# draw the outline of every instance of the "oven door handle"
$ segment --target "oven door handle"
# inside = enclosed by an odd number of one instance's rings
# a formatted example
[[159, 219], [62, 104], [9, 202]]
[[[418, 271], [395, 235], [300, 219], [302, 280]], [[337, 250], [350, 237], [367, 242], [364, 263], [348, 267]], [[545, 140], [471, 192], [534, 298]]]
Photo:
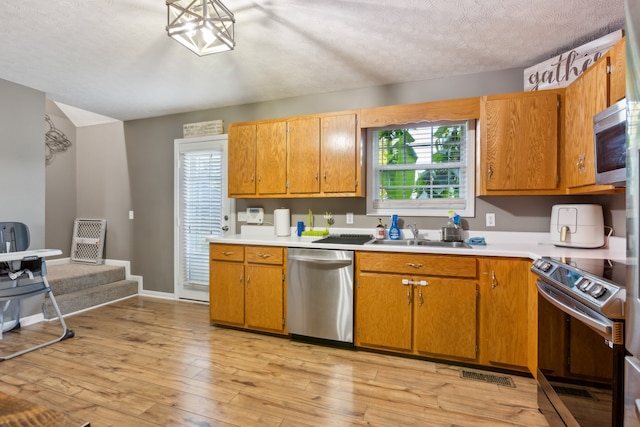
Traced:
[[537, 286], [539, 294], [558, 309], [584, 323], [599, 333], [606, 339], [611, 340], [612, 336], [612, 324], [606, 322], [606, 318], [601, 319], [597, 319], [589, 315], [584, 311], [583, 311], [571, 306], [579, 304], [569, 297], [548, 287], [544, 282], [537, 280]]

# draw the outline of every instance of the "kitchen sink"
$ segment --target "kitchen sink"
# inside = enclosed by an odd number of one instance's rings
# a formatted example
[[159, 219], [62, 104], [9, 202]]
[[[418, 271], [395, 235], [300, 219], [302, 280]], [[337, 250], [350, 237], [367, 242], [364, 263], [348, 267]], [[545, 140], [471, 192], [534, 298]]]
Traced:
[[379, 245], [400, 246], [422, 246], [433, 247], [456, 248], [471, 248], [471, 246], [463, 242], [438, 241], [428, 240], [415, 240], [411, 239], [405, 240], [373, 240], [367, 244]]

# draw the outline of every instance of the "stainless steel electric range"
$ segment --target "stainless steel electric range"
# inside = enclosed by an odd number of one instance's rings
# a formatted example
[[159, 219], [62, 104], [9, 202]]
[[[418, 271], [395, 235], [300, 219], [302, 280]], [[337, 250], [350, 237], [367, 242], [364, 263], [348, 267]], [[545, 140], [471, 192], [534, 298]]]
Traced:
[[535, 260], [531, 269], [538, 277], [538, 400], [539, 407], [551, 426], [622, 426], [624, 403], [624, 323], [626, 291], [625, 286], [626, 264], [604, 259], [546, 258]]

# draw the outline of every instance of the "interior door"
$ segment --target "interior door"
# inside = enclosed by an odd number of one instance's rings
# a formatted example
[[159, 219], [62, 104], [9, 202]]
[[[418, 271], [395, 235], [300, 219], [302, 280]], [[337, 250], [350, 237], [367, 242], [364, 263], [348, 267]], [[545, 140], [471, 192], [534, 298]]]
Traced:
[[220, 236], [235, 232], [232, 214], [234, 209], [233, 200], [228, 198], [227, 174], [227, 135], [220, 135], [211, 137], [179, 139], [175, 141], [174, 158], [175, 167], [174, 182], [174, 215], [175, 219], [174, 242], [174, 291], [177, 297], [201, 301], [209, 301], [209, 242], [205, 239], [209, 236]]

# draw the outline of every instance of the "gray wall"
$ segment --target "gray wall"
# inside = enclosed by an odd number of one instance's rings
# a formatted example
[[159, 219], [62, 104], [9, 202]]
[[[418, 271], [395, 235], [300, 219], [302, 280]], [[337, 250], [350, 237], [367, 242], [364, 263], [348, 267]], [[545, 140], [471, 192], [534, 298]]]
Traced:
[[[173, 140], [182, 137], [182, 124], [187, 123], [222, 119], [226, 125], [233, 122], [246, 121], [378, 106], [421, 102], [523, 91], [523, 70], [515, 69], [489, 73], [474, 74], [441, 79], [376, 87], [285, 99], [275, 101], [229, 107], [126, 122], [124, 126], [133, 204], [136, 215], [133, 237], [132, 273], [144, 276], [144, 289], [162, 292], [173, 292]], [[485, 212], [495, 212], [497, 225], [492, 231], [548, 231], [550, 210], [553, 204], [573, 201], [592, 202], [592, 197], [569, 197], [524, 197], [506, 198], [490, 197], [477, 199], [476, 218], [465, 219], [464, 227], [479, 230], [485, 229]], [[309, 208], [319, 214], [330, 210], [336, 217], [336, 226], [345, 226], [344, 214], [352, 211], [355, 215], [353, 227], [374, 227], [378, 219], [365, 216], [365, 200], [357, 198], [340, 199], [313, 199], [237, 200], [237, 210], [242, 210], [249, 206], [265, 207], [266, 220], [272, 222], [273, 209], [284, 207], [292, 209], [292, 221], [305, 220]], [[624, 196], [602, 197], [599, 202], [606, 204], [608, 226], [614, 223], [617, 235], [624, 236]], [[403, 218], [408, 223], [417, 223], [420, 228], [440, 228], [443, 224], [444, 218]]]
[[47, 223], [46, 246], [63, 250], [61, 257], [70, 257], [74, 222], [76, 218], [91, 219], [107, 219], [107, 230], [103, 257], [108, 259], [127, 260], [132, 259], [132, 232], [133, 222], [128, 219], [128, 213], [131, 209], [131, 197], [123, 125], [121, 121], [89, 126], [76, 127], [53, 102], [48, 101], [46, 109], [56, 128], [66, 136], [72, 143], [67, 151], [55, 155], [52, 162], [46, 167], [46, 219]]
[[[77, 204], [76, 185], [76, 160], [77, 146], [76, 127], [57, 106], [54, 102], [46, 101], [46, 111], [57, 130], [63, 133], [71, 143], [66, 152], [55, 153], [50, 163], [46, 167], [46, 231], [45, 243], [48, 248], [55, 248], [63, 251], [62, 257], [70, 257], [71, 240], [73, 229], [73, 222], [76, 217]], [[48, 124], [44, 131], [50, 130]]]
[[3, 132], [0, 136], [0, 181], [2, 185], [2, 202], [0, 202], [0, 221], [15, 221], [25, 223], [30, 229], [32, 249], [43, 248], [45, 241], [45, 150], [44, 135], [45, 93], [4, 80], [0, 80], [0, 128]]
[[76, 186], [77, 198], [77, 206], [76, 217], [87, 219], [107, 219], [104, 259], [132, 260], [133, 222], [128, 217], [128, 212], [132, 209], [130, 184], [124, 135], [123, 122], [118, 121], [99, 125], [79, 127], [77, 131], [78, 142], [77, 155], [77, 182]]

